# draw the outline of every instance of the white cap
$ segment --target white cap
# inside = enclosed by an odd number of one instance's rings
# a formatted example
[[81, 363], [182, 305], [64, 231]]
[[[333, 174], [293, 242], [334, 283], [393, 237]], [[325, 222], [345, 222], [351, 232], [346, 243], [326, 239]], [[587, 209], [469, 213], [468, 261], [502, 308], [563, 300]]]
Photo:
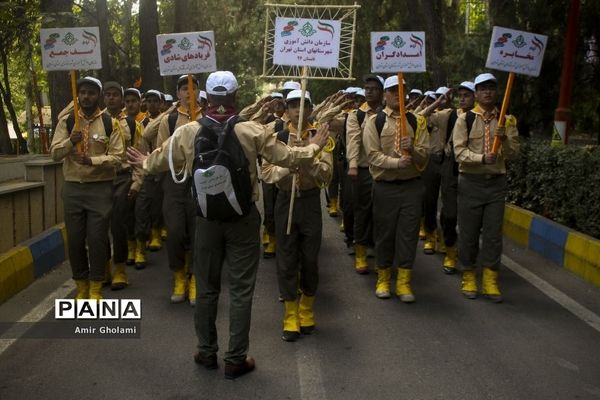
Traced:
[[96, 78], [89, 76], [85, 76], [87, 77], [80, 78], [77, 83], [77, 90], [84, 83], [88, 83], [93, 85], [95, 86], [102, 92], [103, 89], [101, 81]]
[[490, 73], [484, 73], [479, 75], [475, 78], [475, 79], [474, 83], [475, 87], [480, 84], [486, 82], [490, 81], [497, 82], [495, 76]]
[[433, 98], [435, 101], [436, 97], [436, 93], [432, 91], [427, 91], [423, 94], [426, 96]]
[[169, 94], [164, 94], [164, 101], [169, 102], [173, 102], [174, 100], [173, 96]]
[[[398, 86], [398, 76], [396, 75], [394, 75], [387, 78], [384, 83], [384, 90], [396, 86]], [[403, 85], [407, 84], [406, 83], [406, 82], [403, 78]]]
[[370, 80], [377, 81], [383, 86], [384, 84], [384, 78], [381, 77], [381, 76], [373, 74], [368, 74], [363, 76], [363, 80], [365, 83]]
[[358, 87], [349, 87], [344, 90], [344, 93], [349, 94], [356, 94], [359, 89], [360, 91], [360, 88]]
[[160, 91], [154, 89], [150, 89], [144, 93], [144, 96], [145, 98], [149, 96], [150, 95], [154, 95], [160, 98], [159, 99], [163, 98], [162, 97], [162, 95]]
[[284, 97], [282, 93], [278, 92], [272, 92], [270, 95], [271, 98], [278, 98], [283, 99], [283, 97]]
[[200, 90], [198, 95], [199, 99], [203, 99], [207, 100], [207, 95], [206, 91], [202, 90]]
[[365, 90], [361, 88], [359, 88], [355, 94], [357, 96], [366, 97]]
[[[301, 99], [302, 94], [302, 90], [296, 89], [298, 90], [293, 90], [287, 95], [286, 102], [288, 102], [295, 99]], [[305, 91], [305, 95], [304, 98], [310, 102], [312, 104], [309, 91]]]
[[461, 83], [458, 88], [462, 88], [475, 92], [475, 85], [473, 82], [467, 81], [465, 81]]
[[133, 94], [134, 95], [140, 99], [141, 99], [141, 95], [140, 91], [136, 88], [127, 88], [124, 92], [123, 96], [125, 96], [129, 94]]
[[206, 84], [206, 89], [207, 93], [212, 95], [223, 96], [234, 93], [238, 88], [238, 83], [235, 77], [232, 72], [228, 71], [217, 71], [210, 74], [207, 79]]
[[420, 96], [424, 94], [423, 93], [420, 89], [413, 89], [408, 93], [411, 94], [416, 94]]
[[293, 81], [285, 81], [283, 85], [282, 90], [300, 90], [301, 88], [301, 87], [300, 83]]
[[442, 86], [438, 88], [435, 93], [438, 95], [444, 95], [449, 92], [449, 88], [444, 86]]

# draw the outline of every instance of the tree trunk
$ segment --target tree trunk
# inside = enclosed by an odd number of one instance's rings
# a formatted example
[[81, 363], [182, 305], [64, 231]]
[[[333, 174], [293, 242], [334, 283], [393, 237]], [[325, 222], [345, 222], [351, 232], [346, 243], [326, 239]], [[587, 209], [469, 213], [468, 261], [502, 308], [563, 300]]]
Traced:
[[426, 29], [426, 44], [428, 56], [428, 60], [427, 65], [435, 86], [447, 85], [447, 77], [445, 69], [441, 59], [443, 55], [443, 33], [442, 8], [440, 0], [421, 0], [421, 9], [423, 13], [423, 19]]
[[[49, 91], [49, 100], [51, 108], [52, 120], [52, 133], [58, 122], [58, 115], [67, 105], [72, 100], [69, 73], [62, 71], [47, 72]], [[42, 21], [42, 28], [58, 27], [65, 26], [73, 26], [71, 13], [73, 0], [41, 0], [40, 8], [44, 17]], [[50, 17], [52, 19], [49, 24], [46, 17]]]
[[139, 17], [139, 29], [140, 61], [142, 84], [142, 89], [145, 91], [151, 89], [164, 90], [158, 68], [157, 47], [156, 36], [159, 32], [159, 25], [157, 5], [156, 0], [140, 0]]
[[99, 29], [100, 37], [101, 53], [102, 69], [99, 70], [99, 77], [102, 82], [110, 80], [113, 75], [109, 56], [111, 47], [111, 36], [109, 27], [108, 12], [107, 0], [96, 0], [96, 6], [97, 18]]
[[131, 16], [132, 0], [125, 0], [123, 3], [123, 12], [120, 24], [123, 30], [124, 37], [123, 35], [122, 47], [125, 53], [121, 53], [121, 60], [120, 64], [123, 68], [120, 75], [122, 85], [126, 87], [133, 87], [133, 80], [135, 79], [132, 68], [132, 57], [133, 53], [131, 44], [133, 35], [132, 30]]
[[0, 83], [0, 91], [7, 109], [8, 110], [19, 145], [20, 153], [25, 154], [27, 153], [27, 143], [23, 136], [17, 120], [17, 116], [12, 101], [12, 95], [10, 87], [8, 68], [8, 59], [4, 48], [0, 48], [0, 59], [2, 63], [3, 75], [3, 84]]
[[2, 97], [0, 95], [0, 154], [12, 154], [14, 153], [11, 141], [7, 123], [8, 123], [5, 113], [3, 105]]
[[[173, 2], [175, 3], [174, 22], [174, 28], [173, 32], [176, 33], [187, 32], [189, 29], [189, 16], [189, 0], [180, 0]], [[171, 77], [167, 90], [167, 93], [174, 93], [178, 76], [175, 75]]]

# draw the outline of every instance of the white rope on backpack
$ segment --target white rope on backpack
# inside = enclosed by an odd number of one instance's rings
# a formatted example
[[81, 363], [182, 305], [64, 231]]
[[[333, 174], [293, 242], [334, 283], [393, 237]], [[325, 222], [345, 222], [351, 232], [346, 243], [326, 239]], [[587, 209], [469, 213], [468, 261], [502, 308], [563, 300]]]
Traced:
[[[168, 148], [168, 159], [169, 167], [173, 181], [178, 184], [182, 184], [186, 181], [188, 176], [187, 169], [185, 163], [184, 164], [181, 171], [177, 173], [175, 171], [172, 155], [173, 150], [172, 150], [174, 139], [178, 132], [177, 129], [173, 135], [170, 139], [170, 142]], [[183, 178], [180, 180], [177, 179], [177, 175], [180, 175], [183, 171]]]

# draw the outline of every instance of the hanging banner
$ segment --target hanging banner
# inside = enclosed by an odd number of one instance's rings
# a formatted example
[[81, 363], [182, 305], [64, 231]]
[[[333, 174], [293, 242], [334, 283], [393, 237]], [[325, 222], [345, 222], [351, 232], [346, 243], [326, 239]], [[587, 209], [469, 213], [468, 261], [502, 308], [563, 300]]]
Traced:
[[98, 27], [84, 27], [82, 28], [51, 28], [41, 29], [40, 33], [42, 62], [43, 68], [48, 71], [87, 70], [102, 69], [100, 38]]
[[493, 30], [486, 65], [487, 68], [504, 71], [533, 76], [539, 76], [547, 42], [547, 36], [495, 26]]
[[371, 32], [371, 49], [372, 67], [371, 71], [375, 73], [419, 72], [426, 72], [426, 67], [425, 36], [425, 32]]
[[338, 68], [339, 62], [341, 23], [337, 20], [327, 20], [281, 17], [277, 17], [275, 23], [273, 64], [280, 65], [303, 66], [323, 68]]
[[205, 31], [201, 32], [194, 32], [156, 35], [160, 73], [161, 76], [189, 74], [212, 72], [217, 70], [216, 63], [216, 56], [214, 35], [214, 31]]

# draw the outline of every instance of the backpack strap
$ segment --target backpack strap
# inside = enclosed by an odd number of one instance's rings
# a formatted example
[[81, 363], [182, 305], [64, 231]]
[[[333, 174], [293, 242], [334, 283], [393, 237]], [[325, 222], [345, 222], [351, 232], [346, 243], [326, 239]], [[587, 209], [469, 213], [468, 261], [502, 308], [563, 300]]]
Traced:
[[476, 114], [470, 110], [466, 112], [467, 135], [468, 134], [469, 136], [472, 129], [473, 124], [476, 118]]
[[282, 119], [278, 118], [275, 123], [275, 124], [274, 128], [275, 132], [279, 132], [284, 129], [284, 125], [285, 125], [284, 121]]
[[[113, 128], [113, 124], [112, 117], [106, 113], [102, 113], [101, 116], [103, 123], [106, 135], [108, 138], [112, 134]], [[74, 114], [72, 111], [68, 116], [66, 122], [67, 127], [67, 131], [70, 135], [73, 129], [75, 124], [75, 119]]]
[[456, 109], [453, 109], [450, 114], [449, 116], [446, 133], [447, 132], [446, 144], [447, 143], [451, 142], [453, 129], [458, 118], [458, 114]]
[[136, 132], [136, 120], [133, 118], [129, 116], [128, 116], [125, 118], [130, 132], [131, 140], [132, 145], [135, 145], [134, 141]]
[[[379, 136], [381, 136], [382, 130], [386, 120], [387, 114], [382, 110], [377, 113], [375, 122], [376, 128]], [[417, 119], [414, 114], [410, 112], [406, 112], [406, 117], [409, 124], [416, 134], [417, 128]]]
[[282, 142], [286, 144], [288, 144], [289, 136], [289, 130], [287, 129], [283, 129], [279, 131], [277, 131], [277, 139]]
[[178, 112], [176, 108], [175, 110], [171, 112], [168, 116], [168, 123], [170, 136], [172, 136], [174, 132], [178, 117]]
[[362, 110], [358, 109], [360, 110], [357, 110], [357, 118], [359, 126], [359, 127], [362, 126], [362, 125], [364, 121], [366, 116], [366, 112]]

